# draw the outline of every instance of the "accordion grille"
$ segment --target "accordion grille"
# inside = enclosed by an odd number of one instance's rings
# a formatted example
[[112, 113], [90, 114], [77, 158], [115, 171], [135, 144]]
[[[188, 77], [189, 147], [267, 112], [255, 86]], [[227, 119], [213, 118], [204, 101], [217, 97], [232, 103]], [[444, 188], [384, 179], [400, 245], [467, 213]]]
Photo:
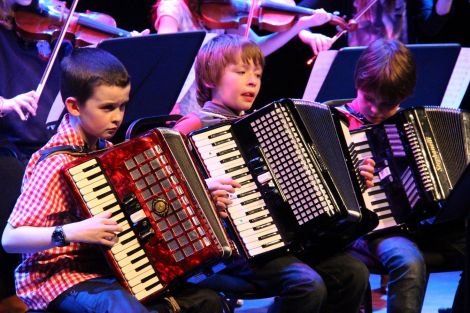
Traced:
[[296, 128], [286, 106], [279, 106], [261, 118], [251, 122], [251, 126], [270, 165], [283, 193], [287, 197], [287, 201], [292, 208], [299, 225], [306, 223], [320, 215], [334, 216], [339, 213], [333, 201], [330, 197], [326, 186], [322, 180], [321, 176], [305, 148], [300, 135]]
[[293, 100], [299, 114], [313, 143], [319, 157], [328, 170], [335, 185], [342, 199], [348, 208], [359, 212], [359, 205], [357, 201], [357, 196], [352, 181], [355, 177], [351, 178], [350, 172], [347, 165], [339, 137], [349, 137], [349, 132], [347, 131], [342, 134], [338, 135], [330, 108], [323, 104], [301, 100]]
[[458, 110], [441, 108], [426, 107], [426, 114], [435, 139], [444, 162], [451, 185], [455, 185], [469, 162], [468, 158], [470, 149], [469, 130], [470, 128], [468, 119], [470, 114]]

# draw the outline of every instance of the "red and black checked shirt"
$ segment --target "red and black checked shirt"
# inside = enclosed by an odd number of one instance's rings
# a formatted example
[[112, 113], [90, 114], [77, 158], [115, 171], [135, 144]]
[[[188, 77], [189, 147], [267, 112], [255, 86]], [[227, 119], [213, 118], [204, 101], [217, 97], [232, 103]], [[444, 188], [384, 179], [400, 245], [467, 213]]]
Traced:
[[[40, 155], [39, 151], [56, 146], [69, 145], [85, 146], [85, 142], [71, 125], [69, 117], [67, 114], [59, 126], [57, 134], [52, 137], [46, 145], [33, 155], [27, 166], [22, 186], [22, 192], [9, 219], [9, 224], [15, 228], [23, 226], [46, 227], [62, 225], [83, 219], [81, 212], [74, 201], [73, 196], [60, 172], [61, 167], [78, 157], [65, 154], [58, 154], [49, 157], [37, 164]], [[68, 246], [53, 248], [36, 253], [24, 254], [22, 261], [15, 272], [17, 294], [30, 309], [46, 309], [49, 303], [69, 288], [81, 282], [97, 277], [111, 274], [102, 253], [96, 245], [73, 243]]]

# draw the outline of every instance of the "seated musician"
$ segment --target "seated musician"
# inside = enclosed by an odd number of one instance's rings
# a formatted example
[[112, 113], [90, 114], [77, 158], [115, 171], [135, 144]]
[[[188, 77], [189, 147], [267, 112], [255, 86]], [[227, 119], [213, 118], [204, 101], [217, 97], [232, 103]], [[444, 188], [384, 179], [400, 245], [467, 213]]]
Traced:
[[[241, 262], [203, 281], [203, 285], [217, 290], [243, 296], [247, 293], [257, 293], [266, 296], [275, 296], [276, 299], [269, 312], [295, 312], [299, 313], [326, 312], [358, 312], [364, 294], [368, 283], [368, 272], [364, 265], [346, 253], [338, 253], [308, 266], [293, 255], [284, 255], [256, 265]], [[250, 109], [260, 89], [264, 60], [262, 52], [256, 44], [247, 39], [234, 35], [219, 35], [202, 47], [196, 59], [195, 67], [198, 90], [198, 102], [202, 107], [199, 111], [190, 113], [184, 117], [175, 125], [176, 129], [186, 134], [201, 127], [215, 124], [225, 120], [239, 118], [245, 111]], [[216, 199], [219, 209], [224, 210], [231, 202], [227, 196], [241, 186], [231, 178], [226, 178], [209, 182], [209, 187], [214, 190], [213, 195]]]
[[131, 87], [128, 73], [120, 61], [107, 52], [96, 48], [80, 48], [62, 61], [62, 79], [61, 92], [68, 111], [56, 133], [45, 146], [33, 155], [27, 167], [20, 196], [9, 219], [2, 238], [3, 247], [9, 253], [23, 253], [23, 260], [16, 270], [16, 281], [17, 293], [30, 309], [50, 310], [64, 312], [90, 311], [95, 312], [223, 312], [219, 295], [213, 291], [190, 285], [185, 286], [175, 291], [174, 298], [169, 298], [144, 306], [122, 287], [113, 276], [100, 248], [112, 247], [117, 241], [117, 234], [122, 230], [108, 212], [86, 219], [78, 208], [61, 172], [62, 166], [80, 157], [60, 152], [39, 161], [42, 152], [54, 147], [69, 145], [79, 146], [90, 151], [110, 145], [107, 140], [112, 137], [122, 122]]
[[[349, 129], [352, 130], [368, 124], [378, 124], [395, 114], [399, 109], [401, 103], [412, 94], [416, 83], [416, 68], [412, 54], [408, 48], [397, 40], [378, 39], [367, 47], [358, 59], [354, 76], [357, 95], [355, 100], [339, 108], [348, 119], [350, 124]], [[426, 268], [423, 256], [416, 241], [410, 233], [403, 231], [395, 231], [382, 235], [376, 235], [356, 240], [351, 251], [366, 264], [376, 268], [385, 268], [389, 276], [388, 289], [387, 312], [421, 312], [426, 286]]]

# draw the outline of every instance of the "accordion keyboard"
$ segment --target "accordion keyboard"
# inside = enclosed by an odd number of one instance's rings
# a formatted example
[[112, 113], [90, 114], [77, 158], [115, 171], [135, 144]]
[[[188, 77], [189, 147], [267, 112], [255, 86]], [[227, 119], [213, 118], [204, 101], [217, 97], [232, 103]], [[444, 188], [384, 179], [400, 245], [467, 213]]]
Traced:
[[228, 211], [231, 219], [249, 255], [254, 256], [276, 249], [285, 245], [260, 193], [244, 159], [238, 150], [237, 145], [230, 131], [231, 125], [226, 125], [191, 137], [199, 152], [210, 177], [214, 177], [229, 176], [241, 184], [242, 187], [236, 190], [231, 196], [232, 204], [228, 206]]
[[[126, 218], [122, 209], [104, 174], [102, 169], [95, 159], [92, 159], [70, 169], [69, 172], [73, 179], [92, 215], [94, 216], [104, 212], [112, 212], [112, 219], [116, 221], [123, 230], [118, 236], [119, 240], [110, 250], [121, 271], [122, 275], [125, 279], [131, 291], [135, 296], [139, 300], [143, 299], [164, 288], [163, 287], [156, 272], [151, 264], [142, 247], [140, 247], [136, 234]], [[146, 216], [143, 212], [138, 211], [133, 217], [134, 221], [142, 216]]]
[[[376, 229], [388, 228], [397, 225], [391, 210], [391, 205], [388, 200], [380, 180], [378, 172], [374, 173], [373, 181], [374, 186], [363, 190], [363, 197], [367, 208], [377, 214], [379, 218], [379, 224]], [[374, 158], [365, 132], [356, 131], [350, 134], [355, 145], [353, 146], [351, 155], [355, 156], [358, 165], [364, 160], [368, 158]]]

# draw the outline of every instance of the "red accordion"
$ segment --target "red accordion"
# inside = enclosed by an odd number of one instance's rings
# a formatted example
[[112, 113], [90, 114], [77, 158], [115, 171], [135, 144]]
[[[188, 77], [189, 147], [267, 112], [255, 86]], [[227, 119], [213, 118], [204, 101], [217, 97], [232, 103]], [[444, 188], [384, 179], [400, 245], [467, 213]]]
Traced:
[[168, 129], [155, 129], [142, 136], [108, 149], [89, 154], [67, 165], [63, 172], [84, 212], [91, 217], [106, 211], [112, 212], [112, 218], [117, 221], [123, 230], [118, 236], [119, 242], [106, 251], [107, 260], [115, 270], [123, 285], [139, 300], [146, 300], [166, 290], [171, 283], [178, 278], [186, 277], [194, 273], [204, 265], [212, 264], [230, 256], [232, 251], [230, 242], [226, 236], [204, 183], [197, 172], [183, 139], [179, 133]]

